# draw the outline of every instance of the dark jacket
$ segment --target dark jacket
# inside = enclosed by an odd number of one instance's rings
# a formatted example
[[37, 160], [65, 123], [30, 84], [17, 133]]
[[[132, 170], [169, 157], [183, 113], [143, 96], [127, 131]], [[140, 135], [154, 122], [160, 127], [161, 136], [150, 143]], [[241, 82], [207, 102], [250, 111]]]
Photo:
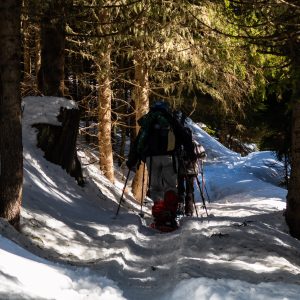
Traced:
[[[148, 113], [138, 120], [138, 123], [141, 127], [136, 139], [135, 140], [134, 145], [132, 145], [129, 155], [127, 163], [126, 163], [129, 168], [135, 167], [138, 161], [145, 161], [146, 157], [158, 155], [173, 155], [177, 154], [180, 147], [183, 147], [188, 156], [193, 160], [196, 160], [196, 156], [193, 150], [194, 149], [193, 144], [192, 137], [174, 116], [165, 109], [157, 108], [152, 108]], [[174, 133], [175, 137], [175, 149], [170, 152], [153, 153], [151, 147], [155, 141], [149, 142], [150, 137], [152, 128], [151, 127], [152, 122], [158, 115], [162, 115], [164, 119], [166, 119], [170, 125]]]

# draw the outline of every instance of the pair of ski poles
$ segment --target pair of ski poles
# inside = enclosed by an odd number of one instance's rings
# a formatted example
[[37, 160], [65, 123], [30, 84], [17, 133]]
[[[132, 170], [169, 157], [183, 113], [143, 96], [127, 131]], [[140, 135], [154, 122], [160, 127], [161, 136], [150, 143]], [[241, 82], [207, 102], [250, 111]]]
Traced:
[[[209, 203], [210, 201], [209, 195], [208, 193], [205, 182], [204, 175], [204, 171], [203, 160], [199, 159], [197, 161], [198, 169], [200, 169], [200, 172], [202, 180], [202, 187], [201, 189], [201, 184], [197, 175], [197, 174], [196, 170], [195, 170], [197, 186], [198, 186], [202, 201], [203, 205], [204, 210], [205, 209], [207, 216], [208, 216], [207, 208], [205, 203], [204, 190], [205, 190], [208, 200]], [[140, 213], [138, 214], [143, 218], [144, 216], [143, 210], [144, 194], [144, 187], [145, 167], [146, 163], [144, 163], [143, 168], [142, 186], [141, 201]], [[129, 168], [128, 171], [124, 185], [120, 199], [116, 213], [116, 217], [118, 214], [120, 209], [121, 203], [123, 200], [124, 194], [127, 184], [131, 170]], [[198, 218], [198, 213], [194, 197], [192, 197], [194, 206], [196, 213], [196, 214]], [[183, 160], [181, 157], [182, 161], [182, 164], [185, 170], [184, 170], [187, 175], [187, 170]]]
[[[200, 194], [202, 202], [202, 207], [205, 209], [207, 217], [208, 217], [208, 213], [205, 201], [204, 192], [203, 194], [204, 179], [203, 172], [201, 173], [202, 177], [202, 187], [201, 189], [201, 184], [198, 177], [198, 173], [196, 170], [195, 165], [192, 167], [194, 168], [194, 172], [197, 184]], [[182, 156], [179, 156], [182, 166], [184, 170], [185, 176], [188, 176], [188, 172], [184, 160]], [[192, 198], [195, 210], [197, 216], [198, 218], [198, 213], [194, 197], [193, 195]], [[199, 168], [199, 160], [201, 159], [197, 159], [196, 164], [197, 162], [198, 170]], [[191, 183], [190, 181], [187, 181], [185, 182], [190, 185], [194, 183]], [[193, 190], [193, 187], [190, 186], [190, 190]], [[202, 169], [203, 171], [203, 168]]]

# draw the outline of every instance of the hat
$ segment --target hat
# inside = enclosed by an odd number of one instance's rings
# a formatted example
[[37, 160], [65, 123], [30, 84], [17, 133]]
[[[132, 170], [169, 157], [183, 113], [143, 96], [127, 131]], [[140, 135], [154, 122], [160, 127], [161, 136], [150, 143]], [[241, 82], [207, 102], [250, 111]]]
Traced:
[[171, 110], [170, 109], [170, 104], [168, 102], [162, 101], [156, 101], [152, 106], [152, 108], [159, 109], [163, 109], [167, 111]]

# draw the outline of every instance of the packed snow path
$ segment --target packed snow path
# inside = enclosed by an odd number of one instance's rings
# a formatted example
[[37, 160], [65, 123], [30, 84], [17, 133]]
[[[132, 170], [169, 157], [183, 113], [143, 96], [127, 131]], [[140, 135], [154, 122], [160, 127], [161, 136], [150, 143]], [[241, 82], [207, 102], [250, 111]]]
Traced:
[[[39, 115], [51, 122], [54, 103], [45, 102], [45, 112], [38, 114], [36, 101], [41, 99], [29, 98], [25, 103], [23, 126], [24, 146], [24, 197], [22, 213], [22, 233], [18, 233], [8, 226], [1, 225], [1, 234], [29, 250], [32, 254], [21, 255], [37, 261], [34, 255], [38, 255], [39, 264], [50, 264], [56, 271], [64, 268], [72, 279], [77, 298], [71, 293], [69, 298], [63, 293], [49, 296], [41, 291], [37, 294], [24, 293], [24, 299], [36, 299], [36, 295], [43, 299], [169, 299], [298, 299], [300, 278], [300, 242], [289, 235], [284, 220], [286, 190], [277, 186], [279, 180], [277, 164], [270, 153], [256, 153], [243, 158], [225, 148], [195, 125], [191, 124], [195, 134], [205, 146], [209, 154], [205, 167], [205, 176], [211, 203], [207, 203], [209, 218], [199, 206], [199, 218], [183, 218], [181, 227], [176, 232], [161, 234], [143, 225], [138, 215], [140, 207], [133, 201], [128, 188], [126, 192], [126, 207], [122, 207], [116, 219], [115, 215], [125, 178], [117, 172], [117, 181], [114, 186], [102, 176], [95, 164], [85, 166], [86, 186], [82, 188], [58, 166], [44, 160], [42, 151], [36, 148], [35, 131], [31, 126], [33, 120], [37, 121]], [[8, 272], [5, 278], [6, 293], [15, 288], [8, 276], [18, 276]], [[150, 207], [144, 207], [145, 219], [149, 219]], [[58, 107], [65, 104], [61, 99], [54, 98]], [[1, 249], [8, 251], [4, 240], [0, 240]], [[83, 163], [87, 162], [84, 152], [80, 151]], [[48, 279], [49, 290], [56, 283]], [[23, 293], [29, 289], [23, 281]], [[5, 266], [5, 262], [0, 259], [0, 266]], [[30, 289], [39, 289], [33, 284]], [[67, 288], [63, 285], [56, 290]]]

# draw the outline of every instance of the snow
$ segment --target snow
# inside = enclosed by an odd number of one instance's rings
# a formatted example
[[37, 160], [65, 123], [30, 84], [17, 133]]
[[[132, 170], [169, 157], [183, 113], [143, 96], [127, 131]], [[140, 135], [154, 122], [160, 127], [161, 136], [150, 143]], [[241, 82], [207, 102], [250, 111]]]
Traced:
[[5, 296], [5, 299], [14, 299], [14, 295], [18, 295], [18, 299], [38, 299], [42, 298], [45, 299], [95, 299], [101, 294], [102, 299], [124, 299], [119, 291], [114, 286], [113, 282], [102, 277], [98, 277], [96, 282], [96, 276], [91, 277], [89, 269], [82, 268], [80, 276], [78, 276], [78, 271], [70, 267], [66, 268], [55, 264], [40, 258], [30, 253], [4, 237], [0, 237], [1, 271], [1, 291], [0, 295]]
[[31, 126], [36, 123], [60, 124], [56, 117], [61, 106], [72, 108], [76, 105], [69, 100], [52, 97], [28, 97], [23, 100], [24, 183], [21, 232], [17, 232], [4, 220], [0, 220], [0, 299], [137, 299], [150, 300], [205, 299], [216, 300], [299, 299], [300, 284], [300, 242], [289, 235], [284, 219], [285, 199], [287, 191], [279, 186], [283, 167], [270, 152], [255, 152], [243, 157], [227, 149], [198, 126], [189, 121], [195, 136], [206, 148], [208, 156], [204, 164], [205, 183], [210, 202], [206, 202], [209, 218], [202, 208], [199, 191], [195, 193], [199, 217], [182, 218], [180, 229], [174, 232], [161, 234], [144, 225], [150, 221], [151, 201], [143, 207], [145, 220], [139, 218], [140, 205], [133, 200], [129, 187], [125, 191], [125, 203], [116, 217], [116, 212], [127, 172], [121, 168], [116, 169], [116, 183], [112, 184], [103, 177], [96, 164], [89, 164], [92, 155], [82, 146], [78, 153], [84, 165], [86, 185], [82, 187], [60, 167], [45, 160], [42, 151], [36, 147], [36, 129]]

